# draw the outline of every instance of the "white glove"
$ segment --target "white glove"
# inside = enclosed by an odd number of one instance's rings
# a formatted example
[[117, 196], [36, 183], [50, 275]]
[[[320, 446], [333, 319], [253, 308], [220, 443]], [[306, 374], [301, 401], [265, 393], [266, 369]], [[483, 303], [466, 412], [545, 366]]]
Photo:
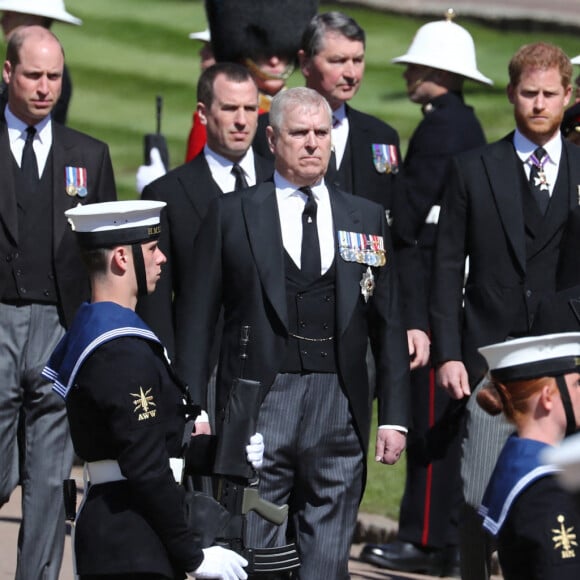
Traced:
[[155, 147], [150, 150], [150, 165], [141, 165], [138, 170], [136, 176], [136, 188], [138, 193], [141, 194], [143, 190], [149, 183], [166, 174], [167, 171], [163, 163], [159, 149]]
[[188, 577], [193, 578], [199, 578], [203, 579], [207, 578], [223, 580], [247, 580], [247, 574], [243, 568], [249, 564], [242, 556], [231, 550], [218, 546], [203, 549], [204, 558], [201, 564], [195, 571], [187, 573]]
[[247, 461], [251, 463], [254, 469], [260, 469], [263, 464], [264, 449], [265, 449], [263, 437], [260, 433], [256, 433], [250, 437], [249, 443], [246, 447]]

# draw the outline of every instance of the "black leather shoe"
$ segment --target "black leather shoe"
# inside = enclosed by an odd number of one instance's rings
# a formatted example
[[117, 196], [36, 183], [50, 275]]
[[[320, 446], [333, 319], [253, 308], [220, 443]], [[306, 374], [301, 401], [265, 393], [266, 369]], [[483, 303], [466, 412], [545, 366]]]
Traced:
[[443, 570], [443, 557], [442, 550], [431, 550], [422, 548], [410, 543], [397, 540], [391, 543], [379, 545], [375, 544], [368, 544], [363, 547], [360, 556], [360, 560], [380, 567], [398, 571], [421, 573], [435, 576], [439, 576]]
[[461, 578], [460, 561], [460, 557], [459, 546], [451, 546], [444, 547], [442, 558], [442, 567], [441, 576], [449, 578]]

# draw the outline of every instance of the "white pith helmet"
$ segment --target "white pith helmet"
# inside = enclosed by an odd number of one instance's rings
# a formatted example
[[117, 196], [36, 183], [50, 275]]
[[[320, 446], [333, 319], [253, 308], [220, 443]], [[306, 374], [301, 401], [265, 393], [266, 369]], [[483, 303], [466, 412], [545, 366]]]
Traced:
[[571, 63], [575, 65], [580, 64], [580, 55], [577, 55], [571, 59]]
[[66, 11], [64, 1], [62, 0], [0, 0], [0, 11], [8, 11], [39, 16], [49, 18], [63, 22], [76, 25], [82, 25], [82, 20], [72, 15]]
[[493, 81], [477, 70], [475, 49], [473, 38], [467, 30], [451, 21], [455, 15], [454, 9], [449, 9], [446, 14], [446, 19], [425, 24], [417, 31], [406, 54], [402, 56], [392, 59], [392, 63], [415, 64], [452, 72], [484, 84], [492, 85]]

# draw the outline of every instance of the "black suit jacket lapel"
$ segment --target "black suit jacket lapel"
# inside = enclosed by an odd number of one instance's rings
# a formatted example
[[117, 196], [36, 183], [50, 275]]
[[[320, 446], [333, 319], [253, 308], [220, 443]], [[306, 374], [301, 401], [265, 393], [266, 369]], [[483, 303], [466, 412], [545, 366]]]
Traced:
[[266, 295], [278, 317], [286, 329], [288, 329], [288, 318], [286, 296], [284, 253], [277, 202], [275, 192], [275, 186], [271, 180], [258, 185], [251, 195], [243, 196], [242, 201], [242, 211], [251, 249], [261, 283]]
[[10, 149], [7, 126], [5, 122], [0, 123], [0, 171], [4, 177], [3, 184], [3, 190], [0, 196], [0, 219], [4, 224], [7, 231], [12, 238], [14, 243], [17, 243], [18, 238], [17, 213], [17, 207], [16, 194], [12, 177], [12, 167], [13, 157]]
[[213, 178], [205, 156], [203, 152], [189, 162], [189, 170], [181, 172], [178, 179], [186, 196], [194, 207], [196, 212], [199, 216], [203, 216], [207, 215], [209, 206], [213, 199], [219, 197], [222, 193], [219, 187]]
[[568, 175], [569, 201], [569, 205], [570, 211], [580, 205], [580, 150], [577, 146], [570, 143], [566, 140], [563, 140], [563, 149], [562, 154], [567, 156], [568, 166]]
[[[358, 264], [346, 261], [340, 257], [338, 250], [339, 244], [338, 231], [352, 231], [361, 232], [361, 216], [359, 210], [352, 207], [348, 202], [349, 195], [339, 190], [329, 188], [332, 212], [335, 243], [336, 280], [336, 305], [337, 337], [341, 336], [347, 328], [360, 295], [361, 268]], [[378, 232], [366, 232], [370, 233], [380, 233]]]
[[[66, 194], [66, 189], [65, 166], [82, 166], [79, 162], [74, 159], [74, 142], [66, 137], [65, 131], [62, 126], [56, 123], [52, 123], [52, 157], [53, 169], [52, 173], [53, 219], [53, 246], [55, 250], [59, 247], [61, 240], [68, 228], [67, 222], [64, 212], [77, 204], [77, 202], [71, 203], [71, 197]], [[88, 172], [91, 169], [86, 168]]]
[[256, 185], [257, 185], [267, 180], [272, 178], [273, 174], [273, 166], [272, 162], [268, 160], [254, 152], [254, 165], [256, 173]]
[[503, 224], [506, 235], [511, 245], [522, 272], [525, 272], [526, 257], [525, 246], [524, 223], [520, 197], [521, 186], [518, 163], [518, 159], [513, 146], [513, 134], [510, 134], [492, 147], [487, 148], [483, 154], [482, 160], [489, 179], [491, 190], [497, 205], [500, 219]]

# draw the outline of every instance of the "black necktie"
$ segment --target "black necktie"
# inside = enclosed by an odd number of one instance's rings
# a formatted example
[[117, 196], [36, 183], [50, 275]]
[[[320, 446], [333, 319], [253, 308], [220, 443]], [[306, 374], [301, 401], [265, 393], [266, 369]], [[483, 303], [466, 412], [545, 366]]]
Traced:
[[317, 214], [317, 205], [310, 187], [306, 186], [299, 189], [308, 197], [302, 214], [302, 221], [303, 231], [301, 251], [301, 269], [304, 275], [309, 279], [315, 279], [321, 276], [321, 264], [320, 247], [318, 235], [316, 218]]
[[534, 152], [530, 158], [531, 164], [529, 180], [531, 191], [543, 216], [545, 214], [550, 200], [548, 185], [544, 169], [545, 162], [547, 161], [546, 152], [542, 147], [538, 147]]
[[235, 163], [232, 168], [231, 172], [235, 177], [235, 186], [234, 191], [239, 191], [239, 190], [248, 188], [248, 184], [245, 177], [243, 169], [241, 168], [239, 164]]
[[31, 183], [38, 183], [39, 177], [37, 161], [33, 146], [33, 143], [36, 132], [35, 126], [29, 126], [26, 130], [27, 134], [21, 160], [21, 171]]

